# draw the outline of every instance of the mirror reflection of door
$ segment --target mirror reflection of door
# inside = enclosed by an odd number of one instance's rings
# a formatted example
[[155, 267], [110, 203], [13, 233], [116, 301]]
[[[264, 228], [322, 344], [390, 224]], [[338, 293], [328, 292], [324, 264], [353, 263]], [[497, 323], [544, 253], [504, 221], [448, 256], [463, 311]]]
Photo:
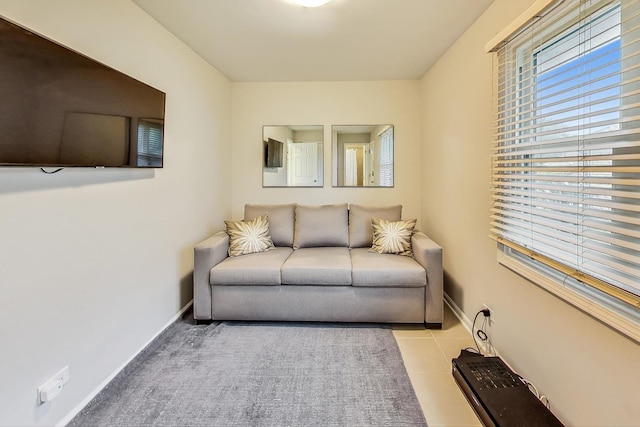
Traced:
[[318, 147], [321, 142], [297, 142], [299, 143], [290, 142], [289, 146], [290, 166], [289, 170], [290, 176], [290, 184], [294, 186], [316, 186], [318, 182]]
[[[323, 187], [323, 179], [324, 127], [320, 125], [316, 126], [311, 125], [270, 125], [263, 127], [263, 156], [264, 160], [262, 167], [263, 187]], [[274, 159], [274, 151], [278, 158]]]
[[392, 125], [342, 125], [332, 126], [333, 170], [333, 186], [358, 187], [372, 186], [377, 187], [394, 187], [393, 166], [394, 129]]

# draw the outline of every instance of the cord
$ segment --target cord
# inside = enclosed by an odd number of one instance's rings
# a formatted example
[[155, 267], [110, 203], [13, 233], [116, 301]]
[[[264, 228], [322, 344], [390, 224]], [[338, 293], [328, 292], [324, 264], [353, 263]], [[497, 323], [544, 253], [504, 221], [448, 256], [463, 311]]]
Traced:
[[549, 400], [546, 395], [540, 395], [540, 394], [538, 390], [533, 383], [518, 374], [516, 374], [520, 379], [523, 383], [527, 385], [532, 393], [548, 408], [546, 409], [550, 409], [550, 404]]
[[548, 408], [546, 409], [550, 409], [550, 402], [546, 395], [541, 395], [540, 398], [541, 402]]
[[522, 382], [527, 385], [536, 396], [539, 400], [540, 399], [540, 395], [535, 385], [526, 379], [520, 376], [519, 376]]
[[[474, 318], [472, 326], [472, 334], [477, 351], [480, 354], [484, 354], [479, 350], [479, 345], [476, 339], [476, 335], [482, 342], [488, 342], [492, 348], [492, 345], [487, 334], [483, 329], [485, 328], [486, 324], [486, 320], [490, 315], [490, 310], [485, 308], [477, 312]], [[477, 319], [480, 314], [484, 314], [484, 320], [481, 328], [476, 331], [476, 323]]]
[[484, 317], [483, 321], [482, 328], [476, 332], [478, 336], [484, 343], [488, 343], [489, 347], [488, 348], [490, 352], [495, 355], [495, 352], [489, 334], [486, 333], [488, 319], [490, 319], [490, 311], [486, 309], [482, 310]]
[[45, 173], [48, 174], [54, 174], [64, 169], [64, 167], [61, 167], [53, 171], [47, 171], [43, 168], [41, 166], [40, 170]]
[[480, 311], [478, 311], [475, 316], [472, 325], [472, 336], [474, 340], [474, 342], [476, 346], [477, 351], [479, 354], [483, 354], [482, 353], [479, 348], [478, 342], [476, 340], [476, 334], [474, 333], [475, 329], [475, 325], [478, 317], [482, 312], [482, 310]]
[[481, 328], [476, 332], [476, 334], [483, 342], [487, 342], [488, 338], [488, 336], [486, 332], [483, 330], [487, 327], [486, 326], [487, 317], [485, 317], [484, 316], [483, 321]]

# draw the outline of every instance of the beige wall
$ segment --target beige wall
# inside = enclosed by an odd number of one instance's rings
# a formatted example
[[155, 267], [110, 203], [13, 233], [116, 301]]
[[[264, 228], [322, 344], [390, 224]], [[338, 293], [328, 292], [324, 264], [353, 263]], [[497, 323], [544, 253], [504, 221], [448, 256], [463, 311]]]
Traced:
[[[421, 183], [420, 140], [420, 90], [419, 81], [388, 81], [384, 82], [326, 82], [304, 83], [233, 83], [232, 133], [232, 149], [233, 179], [231, 178], [233, 219], [242, 219], [244, 203], [279, 203], [294, 202], [302, 204], [325, 204], [346, 202], [381, 206], [399, 203], [403, 205], [403, 217], [416, 218], [420, 216]], [[394, 188], [332, 188], [331, 183], [332, 172], [331, 125], [347, 124], [395, 124], [395, 155], [396, 167]], [[262, 188], [262, 125], [324, 125], [324, 188]]]
[[423, 177], [422, 227], [444, 247], [447, 292], [469, 319], [486, 303], [496, 312], [496, 322], [492, 329], [492, 338], [499, 352], [517, 371], [530, 380], [550, 399], [553, 411], [568, 425], [598, 425], [605, 426], [640, 425], [638, 362], [640, 358], [639, 345], [496, 263], [496, 244], [488, 238], [489, 180], [490, 161], [489, 150], [492, 115], [492, 56], [484, 52], [484, 44], [530, 5], [533, 0], [496, 0], [486, 12], [452, 47], [422, 79]]
[[[69, 414], [171, 320], [192, 297], [193, 246], [220, 225], [231, 213], [228, 187], [231, 129], [231, 83], [128, 0], [91, 1], [79, 0], [0, 0], [0, 14], [157, 88], [167, 93], [164, 170], [67, 169], [49, 176], [34, 168], [0, 169], [0, 425], [53, 425]], [[68, 364], [72, 378], [55, 401], [38, 407], [35, 389]]]
[[[505, 359], [550, 397], [553, 409], [567, 425], [637, 425], [639, 419], [637, 362], [640, 358], [639, 346], [497, 264], [495, 243], [488, 239], [489, 146], [491, 114], [491, 56], [484, 53], [483, 44], [529, 5], [533, 0], [498, 0], [420, 81], [309, 83], [231, 83], [128, 0], [93, 1], [79, 0], [0, 0], [0, 14], [166, 92], [165, 168], [157, 170], [66, 170], [50, 176], [31, 168], [0, 169], [0, 335], [0, 424], [51, 425], [69, 414], [159, 331], [191, 297], [192, 246], [223, 225], [223, 219], [241, 218], [244, 203], [294, 202], [312, 204], [346, 202], [381, 205], [403, 203], [405, 217], [418, 217], [423, 229], [444, 247], [447, 292], [470, 319], [487, 302], [498, 318], [491, 336]], [[395, 189], [331, 188], [331, 124], [395, 124]], [[266, 124], [324, 124], [324, 188], [262, 188], [262, 126]], [[44, 406], [36, 406], [36, 388], [65, 365], [70, 365], [71, 379], [58, 399]]]

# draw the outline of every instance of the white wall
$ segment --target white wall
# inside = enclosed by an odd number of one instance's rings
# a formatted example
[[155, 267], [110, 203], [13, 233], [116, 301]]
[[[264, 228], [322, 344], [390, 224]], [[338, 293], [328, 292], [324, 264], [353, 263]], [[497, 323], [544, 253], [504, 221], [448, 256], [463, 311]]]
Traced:
[[[53, 425], [64, 418], [107, 378], [165, 326], [191, 298], [192, 247], [230, 217], [230, 187], [231, 83], [128, 0], [91, 1], [79, 0], [0, 0], [1, 15], [166, 92], [165, 168], [154, 170], [113, 170], [67, 169], [49, 176], [34, 168], [0, 169], [0, 425]], [[54, 401], [38, 407], [35, 388], [68, 364], [72, 379]]]
[[446, 291], [470, 319], [486, 302], [496, 313], [496, 323], [492, 328], [492, 338], [501, 355], [518, 371], [539, 387], [550, 398], [553, 411], [567, 425], [636, 426], [640, 424], [638, 361], [640, 357], [639, 345], [496, 263], [496, 244], [488, 238], [490, 150], [492, 111], [492, 56], [484, 52], [484, 44], [528, 7], [534, 0], [496, 0], [483, 15], [422, 78], [422, 96], [423, 162], [425, 166], [422, 228], [445, 248]]
[[[328, 204], [345, 202], [381, 206], [399, 203], [403, 205], [403, 217], [416, 218], [420, 216], [421, 183], [420, 140], [420, 90], [419, 81], [394, 81], [374, 82], [255, 83], [233, 83], [232, 131], [233, 135], [232, 162], [233, 166], [232, 193], [233, 219], [242, 219], [245, 203], [271, 203]], [[347, 124], [393, 124], [395, 128], [395, 188], [333, 188], [331, 184], [331, 145], [331, 125], [342, 125]], [[324, 188], [262, 188], [262, 125], [324, 125]]]

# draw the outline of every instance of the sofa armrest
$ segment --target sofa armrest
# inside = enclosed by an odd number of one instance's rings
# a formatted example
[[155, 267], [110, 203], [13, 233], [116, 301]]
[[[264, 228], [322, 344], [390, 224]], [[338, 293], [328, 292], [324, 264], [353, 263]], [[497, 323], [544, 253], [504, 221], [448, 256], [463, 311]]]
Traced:
[[427, 275], [427, 282], [425, 298], [425, 323], [430, 324], [435, 327], [441, 327], [443, 320], [443, 249], [435, 242], [423, 233], [417, 230], [412, 237], [412, 249], [415, 260], [425, 268]]
[[212, 296], [210, 282], [210, 270], [228, 256], [229, 238], [226, 232], [222, 231], [197, 244], [194, 248], [194, 256], [193, 295], [194, 318], [198, 320], [203, 320], [212, 319]]

